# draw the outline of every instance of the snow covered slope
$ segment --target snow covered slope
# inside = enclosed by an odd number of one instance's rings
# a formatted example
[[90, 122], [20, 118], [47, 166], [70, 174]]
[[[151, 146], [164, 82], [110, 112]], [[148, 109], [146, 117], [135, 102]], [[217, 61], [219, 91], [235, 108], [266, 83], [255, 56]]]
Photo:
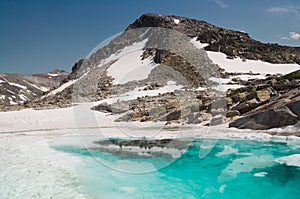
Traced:
[[[111, 54], [107, 58], [100, 60], [97, 66], [101, 68], [107, 64], [109, 65], [106, 70], [108, 76], [112, 78], [112, 85], [123, 85], [129, 82], [139, 81], [147, 79], [152, 70], [156, 68], [159, 64], [154, 61], [154, 54], [144, 58], [143, 57], [149, 38], [146, 38], [140, 41], [124, 47]], [[237, 58], [229, 59], [227, 55], [221, 52], [206, 51], [209, 58], [215, 64], [229, 73], [238, 73], [234, 75], [230, 78], [240, 78], [241, 80], [256, 79], [265, 79], [267, 74], [286, 74], [300, 69], [300, 64], [275, 64], [266, 62], [259, 60], [253, 60]], [[234, 89], [242, 86], [238, 84], [234, 84], [228, 79], [224, 82], [218, 82], [222, 88], [218, 88], [218, 90], [226, 91], [228, 89]], [[72, 85], [77, 81], [73, 80], [62, 85], [58, 88], [50, 92], [47, 96], [57, 94]], [[190, 38], [190, 41], [196, 48], [203, 49], [210, 44], [198, 42], [197, 37]], [[90, 74], [86, 73], [88, 77]]]
[[[225, 70], [226, 72], [235, 73], [258, 73], [262, 75], [271, 74], [287, 74], [300, 69], [300, 65], [298, 64], [275, 64], [266, 62], [259, 60], [254, 60], [244, 59], [244, 60], [240, 58], [229, 59], [227, 55], [221, 52], [206, 51], [210, 59], [221, 68]], [[191, 40], [191, 43], [195, 45], [195, 47], [204, 49], [208, 44], [203, 44], [195, 38]], [[265, 76], [260, 76], [263, 77]]]
[[111, 55], [107, 60], [107, 61], [114, 60], [118, 60], [110, 66], [108, 70], [108, 75], [113, 77], [114, 78], [113, 83], [116, 84], [124, 84], [130, 81], [136, 81], [146, 79], [153, 68], [154, 69], [156, 65], [159, 65], [154, 62], [152, 57], [150, 57], [144, 60], [142, 60], [142, 56], [147, 39], [141, 42], [135, 43], [131, 46], [126, 47], [116, 54]]
[[248, 72], [263, 74], [286, 74], [300, 69], [300, 65], [296, 64], [274, 64], [257, 60], [249, 60], [247, 59], [243, 60], [240, 58], [231, 59], [225, 58], [228, 56], [223, 53], [219, 52], [217, 52], [207, 51], [209, 57], [213, 62], [217, 64], [226, 71], [228, 72], [241, 73], [250, 73]]

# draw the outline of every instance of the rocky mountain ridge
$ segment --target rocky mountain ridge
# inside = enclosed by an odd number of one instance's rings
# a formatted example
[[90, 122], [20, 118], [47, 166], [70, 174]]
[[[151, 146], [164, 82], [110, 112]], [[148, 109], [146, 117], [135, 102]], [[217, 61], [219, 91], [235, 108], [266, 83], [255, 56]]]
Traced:
[[46, 73], [29, 75], [13, 74], [7, 74], [1, 73], [0, 76], [0, 106], [4, 108], [8, 106], [13, 105], [23, 104], [29, 101], [34, 99], [39, 98], [46, 92], [53, 88], [58, 87], [70, 74], [65, 71], [56, 69], [56, 70]]
[[260, 60], [272, 63], [296, 63], [300, 64], [300, 47], [296, 47], [282, 46], [277, 44], [263, 43], [255, 40], [250, 37], [248, 33], [221, 28], [208, 23], [204, 21], [177, 16], [168, 16], [148, 13], [143, 15], [133, 23], [127, 27], [127, 30], [146, 27], [158, 27], [170, 29], [178, 31], [192, 38], [197, 37], [198, 42], [210, 44], [204, 48], [206, 50], [225, 53], [230, 58], [234, 58], [239, 57], [243, 59]]

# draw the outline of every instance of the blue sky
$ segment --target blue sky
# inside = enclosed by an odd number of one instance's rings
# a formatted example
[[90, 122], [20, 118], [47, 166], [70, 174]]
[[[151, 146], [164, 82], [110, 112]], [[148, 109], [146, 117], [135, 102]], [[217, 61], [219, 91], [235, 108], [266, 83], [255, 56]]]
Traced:
[[300, 46], [300, 0], [199, 0], [77, 0], [0, 0], [0, 72], [25, 74], [45, 72], [56, 68], [60, 68], [69, 71], [74, 62], [84, 57], [99, 43], [109, 37], [122, 31], [137, 18], [144, 13], [170, 14], [199, 19], [225, 28], [245, 31], [249, 33], [251, 37], [260, 41], [287, 45]]

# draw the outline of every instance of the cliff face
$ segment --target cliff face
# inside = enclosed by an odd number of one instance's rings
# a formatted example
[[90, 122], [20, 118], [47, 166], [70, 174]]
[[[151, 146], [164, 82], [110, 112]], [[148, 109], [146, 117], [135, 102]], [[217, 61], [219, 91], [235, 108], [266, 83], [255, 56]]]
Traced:
[[204, 49], [209, 51], [224, 52], [229, 58], [240, 57], [245, 59], [260, 60], [272, 63], [295, 63], [300, 64], [300, 47], [293, 47], [283, 46], [276, 44], [269, 44], [262, 43], [253, 39], [246, 33], [238, 31], [230, 30], [218, 27], [203, 21], [176, 16], [169, 16], [153, 14], [145, 14], [128, 26], [126, 30], [145, 27], [160, 27], [175, 30], [185, 34], [190, 37], [197, 37], [198, 42], [210, 44]]

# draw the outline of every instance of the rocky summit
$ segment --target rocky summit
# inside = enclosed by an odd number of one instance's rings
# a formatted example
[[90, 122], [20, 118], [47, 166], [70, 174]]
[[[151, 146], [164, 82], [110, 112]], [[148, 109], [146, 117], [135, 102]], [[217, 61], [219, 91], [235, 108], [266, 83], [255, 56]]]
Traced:
[[196, 37], [199, 42], [210, 44], [204, 48], [209, 51], [223, 52], [230, 58], [234, 58], [239, 57], [243, 59], [261, 60], [272, 63], [296, 63], [300, 64], [300, 47], [293, 47], [283, 46], [276, 44], [262, 43], [251, 38], [248, 33], [221, 28], [208, 23], [204, 21], [177, 16], [169, 16], [154, 14], [144, 14], [127, 28], [126, 30], [145, 27], [158, 27], [170, 29], [178, 31], [190, 37]]
[[[245, 129], [268, 129], [299, 124], [300, 70], [300, 47], [281, 46], [277, 44], [267, 44], [254, 40], [245, 32], [224, 29], [202, 21], [176, 16], [169, 16], [154, 14], [144, 14], [127, 27], [125, 31], [97, 50], [89, 57], [80, 60], [74, 64], [70, 75], [63, 71], [58, 71], [45, 74], [28, 76], [1, 74], [0, 78], [2, 93], [2, 101], [6, 106], [6, 110], [12, 110], [26, 108], [41, 109], [66, 107], [76, 103], [96, 101], [100, 102], [91, 109], [114, 116], [115, 122], [152, 122], [165, 121], [166, 125], [173, 123], [189, 124], [215, 125], [228, 123], [230, 127]], [[25, 96], [25, 90], [29, 90]]]

